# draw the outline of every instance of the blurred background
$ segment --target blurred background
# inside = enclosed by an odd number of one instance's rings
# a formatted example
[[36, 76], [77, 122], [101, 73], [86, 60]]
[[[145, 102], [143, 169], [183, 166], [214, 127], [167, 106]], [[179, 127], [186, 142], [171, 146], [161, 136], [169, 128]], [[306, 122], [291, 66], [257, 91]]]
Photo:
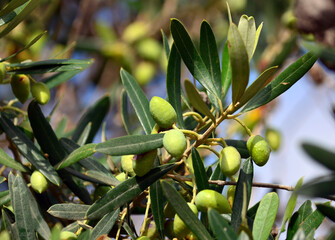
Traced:
[[[169, 30], [170, 18], [177, 18], [185, 25], [196, 45], [199, 39], [201, 20], [206, 19], [213, 28], [218, 47], [222, 51], [228, 30], [227, 1], [229, 4], [233, 20], [237, 24], [241, 15], [254, 16], [257, 26], [264, 23], [258, 47], [251, 63], [250, 83], [267, 67], [277, 65], [281, 68], [286, 66], [310, 49], [320, 52], [321, 58], [307, 75], [276, 101], [242, 116], [241, 119], [252, 129], [253, 133], [265, 136], [270, 131], [274, 132], [278, 142], [268, 164], [262, 168], [255, 166], [254, 182], [266, 182], [294, 186], [300, 177], [304, 177], [305, 182], [315, 177], [327, 174], [327, 170], [311, 160], [302, 150], [301, 143], [307, 141], [312, 142], [329, 149], [334, 149], [335, 129], [334, 61], [335, 33], [335, 3], [331, 0], [318, 1], [310, 0], [274, 0], [270, 1], [254, 0], [201, 0], [94, 0], [44, 0], [28, 19], [17, 27], [8, 35], [0, 40], [0, 57], [4, 58], [16, 52], [46, 29], [48, 33], [29, 49], [24, 51], [9, 61], [12, 63], [30, 60], [35, 61], [58, 58], [94, 59], [93, 65], [52, 91], [52, 101], [42, 108], [48, 115], [59, 99], [59, 104], [51, 120], [52, 125], [56, 128], [62, 124], [65, 132], [70, 130], [75, 126], [83, 111], [105, 94], [110, 94], [112, 98], [111, 110], [106, 119], [107, 138], [126, 135], [120, 115], [120, 97], [122, 89], [119, 72], [121, 67], [130, 72], [144, 89], [149, 99], [155, 95], [166, 98], [165, 81], [167, 58], [163, 49], [162, 31], [171, 40]], [[220, 137], [235, 139], [242, 139], [248, 137], [243, 129], [233, 121], [226, 121], [218, 131]], [[0, 101], [7, 101], [14, 98], [9, 85], [0, 86]], [[278, 190], [281, 211], [285, 209], [289, 195], [285, 190]], [[269, 189], [254, 189], [251, 205], [260, 200]], [[326, 221], [318, 234], [320, 236], [332, 226]], [[133, 131], [139, 127], [136, 115], [132, 115]], [[184, 66], [182, 72], [182, 79], [191, 77]], [[49, 75], [35, 75], [35, 79], [42, 80]], [[304, 199], [300, 197], [296, 206], [300, 206]], [[208, 156], [205, 163], [209, 164], [213, 159]], [[95, 142], [101, 141], [101, 134], [96, 137]], [[3, 0], [0, 5], [4, 5], [9, 1]]]

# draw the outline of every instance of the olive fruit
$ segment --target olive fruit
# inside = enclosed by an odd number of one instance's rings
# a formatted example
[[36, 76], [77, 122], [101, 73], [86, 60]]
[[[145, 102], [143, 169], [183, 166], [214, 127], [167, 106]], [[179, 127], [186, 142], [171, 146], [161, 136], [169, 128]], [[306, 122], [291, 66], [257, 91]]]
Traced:
[[0, 232], [0, 239], [5, 240], [11, 240], [11, 238], [9, 232], [6, 230], [4, 230]]
[[29, 77], [23, 74], [16, 74], [11, 77], [11, 81], [10, 82], [12, 90], [15, 96], [22, 104], [26, 102], [29, 96], [30, 92], [30, 81]]
[[46, 84], [45, 84], [41, 82], [37, 82], [32, 85], [31, 90], [32, 95], [36, 100], [39, 103], [43, 105], [49, 102], [50, 98], [50, 91]]
[[258, 135], [253, 135], [248, 139], [247, 143], [247, 147], [252, 159], [258, 166], [262, 166], [266, 164], [269, 158], [271, 152], [271, 148], [268, 143], [262, 136]]
[[97, 187], [94, 192], [94, 201], [98, 200], [99, 199], [105, 195], [108, 191], [112, 189], [110, 186], [101, 185]]
[[75, 233], [68, 231], [62, 231], [60, 234], [60, 239], [63, 240], [75, 240], [77, 239], [77, 235]]
[[[183, 221], [179, 216], [178, 214], [175, 214], [173, 225], [173, 235], [179, 239], [185, 238], [184, 237], [191, 232], [191, 230], [187, 227]], [[187, 203], [190, 208], [195, 215], [198, 215], [198, 211], [197, 206], [191, 203]]]
[[142, 234], [142, 237], [147, 237], [142, 239], [154, 239], [158, 238], [159, 233], [158, 232], [157, 228], [154, 221], [149, 219], [147, 219], [146, 225], [147, 223], [147, 228], [145, 230]]
[[32, 174], [30, 180], [32, 188], [37, 192], [41, 194], [43, 192], [48, 188], [48, 182], [47, 180], [42, 173], [36, 170]]
[[186, 139], [182, 131], [175, 129], [173, 129], [166, 132], [163, 138], [163, 145], [167, 152], [172, 156], [177, 158], [181, 157], [186, 149], [187, 145]]
[[172, 125], [176, 122], [177, 118], [176, 112], [170, 103], [165, 100], [162, 98], [155, 96], [150, 100], [149, 107], [150, 113], [154, 120], [161, 128], [166, 129], [171, 128]]
[[132, 160], [133, 162], [134, 155], [125, 155], [121, 157], [121, 166], [124, 172], [129, 172], [127, 173], [131, 176], [134, 176], [135, 174], [135, 173], [133, 169], [133, 165]]
[[165, 219], [166, 218], [173, 218], [175, 214], [175, 211], [171, 204], [168, 202], [165, 206], [163, 211]]
[[124, 172], [119, 173], [116, 177], [116, 179], [120, 181], [121, 182], [122, 182], [126, 180], [126, 176]]
[[222, 172], [227, 176], [233, 176], [239, 170], [241, 163], [241, 156], [240, 154], [235, 147], [229, 146], [224, 148], [223, 148], [220, 154], [220, 167]]
[[211, 208], [216, 210], [220, 213], [231, 213], [231, 208], [227, 199], [221, 194], [213, 190], [207, 189], [200, 191], [197, 195], [195, 199], [195, 203], [198, 209], [202, 212], [206, 212]]
[[156, 40], [153, 38], [146, 38], [144, 39], [143, 39], [136, 44], [136, 49], [138, 53], [142, 58], [147, 59], [153, 61], [158, 61], [160, 56], [161, 56], [162, 48], [161, 44]]
[[3, 63], [0, 63], [0, 83], [3, 83], [6, 73], [6, 68], [5, 63], [1, 62]]
[[154, 76], [156, 72], [156, 68], [155, 67], [152, 63], [148, 62], [140, 62], [136, 67], [134, 71], [134, 76], [137, 81], [140, 85], [145, 85], [149, 83], [151, 79], [153, 79]]
[[280, 132], [274, 129], [267, 128], [265, 134], [266, 138], [272, 150], [277, 151], [279, 148], [281, 144], [281, 136]]
[[157, 155], [157, 149], [155, 149], [153, 150], [143, 154], [137, 155], [133, 158], [132, 164], [133, 170], [137, 176], [141, 176], [140, 177], [144, 175], [151, 170], [152, 166]]

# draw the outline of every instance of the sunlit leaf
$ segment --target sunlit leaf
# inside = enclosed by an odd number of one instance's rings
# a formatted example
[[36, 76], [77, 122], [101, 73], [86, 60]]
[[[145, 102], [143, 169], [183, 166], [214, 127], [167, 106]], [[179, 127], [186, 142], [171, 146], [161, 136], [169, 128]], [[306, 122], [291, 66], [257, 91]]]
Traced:
[[27, 168], [20, 163], [16, 161], [12, 158], [1, 148], [0, 151], [0, 162], [1, 164], [6, 166], [20, 171], [25, 172], [27, 171]]
[[239, 22], [238, 27], [238, 29], [244, 42], [246, 49], [247, 53], [248, 53], [249, 61], [249, 63], [251, 59], [253, 54], [255, 44], [256, 32], [256, 26], [255, 21], [253, 17], [249, 17], [246, 15], [242, 15]]
[[53, 216], [64, 219], [73, 220], [78, 220], [85, 219], [85, 215], [90, 206], [90, 205], [79, 204], [71, 203], [63, 203], [61, 204], [56, 204], [50, 207], [47, 211], [47, 212]]

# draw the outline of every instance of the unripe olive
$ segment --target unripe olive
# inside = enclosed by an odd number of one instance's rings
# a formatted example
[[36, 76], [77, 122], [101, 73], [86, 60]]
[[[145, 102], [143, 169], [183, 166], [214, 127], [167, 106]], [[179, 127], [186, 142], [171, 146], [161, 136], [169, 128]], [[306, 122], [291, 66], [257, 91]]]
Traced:
[[241, 162], [241, 158], [240, 154], [235, 147], [229, 146], [224, 148], [223, 148], [220, 154], [220, 167], [222, 172], [227, 176], [231, 176], [237, 173], [237, 172], [240, 168]]
[[77, 239], [77, 235], [75, 233], [68, 231], [62, 231], [60, 235], [60, 239], [63, 240], [75, 240]]
[[6, 230], [2, 230], [4, 231], [1, 231], [0, 235], [0, 239], [3, 240], [11, 240], [9, 232]]
[[281, 144], [281, 136], [280, 132], [274, 129], [267, 129], [265, 135], [268, 142], [272, 150], [277, 151], [279, 148]]
[[221, 194], [213, 190], [207, 189], [200, 191], [197, 195], [195, 199], [195, 203], [198, 209], [203, 212], [207, 212], [210, 208], [217, 210], [220, 213], [231, 213], [231, 208], [227, 199]]
[[171, 205], [170, 203], [167, 203], [164, 208], [164, 217], [167, 218], [173, 218], [175, 214], [176, 214], [174, 209]]
[[48, 188], [48, 182], [47, 180], [42, 173], [36, 170], [32, 173], [30, 181], [31, 183], [32, 188], [37, 192], [41, 194], [43, 192]]
[[15, 74], [17, 75], [13, 75], [11, 79], [11, 86], [13, 93], [15, 96], [22, 104], [26, 102], [29, 96], [30, 92], [30, 82], [29, 77], [23, 74]]
[[231, 207], [232, 208], [234, 200], [236, 190], [236, 186], [230, 185], [232, 186], [229, 186], [227, 193], [227, 198], [229, 203]]
[[4, 80], [6, 73], [6, 67], [5, 63], [1, 62], [0, 65], [0, 82], [1, 84]]
[[124, 172], [119, 173], [116, 177], [116, 179], [120, 181], [121, 182], [122, 182], [126, 180], [126, 176]]
[[177, 158], [181, 157], [186, 149], [187, 145], [186, 139], [184, 135], [180, 130], [174, 129], [166, 132], [163, 138], [163, 145], [167, 152], [172, 156]]
[[154, 239], [158, 238], [159, 234], [156, 226], [154, 221], [153, 220], [149, 220], [148, 226], [142, 234], [143, 237], [147, 237], [144, 239]]
[[142, 40], [135, 46], [139, 55], [145, 59], [147, 59], [153, 61], [158, 61], [162, 51], [162, 47], [160, 43], [156, 40], [152, 38], [146, 38]]
[[132, 162], [133, 169], [136, 175], [141, 177], [151, 170], [152, 166], [157, 155], [157, 149], [155, 149], [153, 150], [143, 154], [137, 155], [134, 158]]
[[129, 172], [127, 173], [131, 176], [134, 176], [135, 174], [135, 173], [133, 169], [133, 161], [134, 155], [125, 155], [121, 157], [121, 166], [124, 172]]
[[140, 62], [136, 67], [134, 72], [134, 76], [137, 81], [140, 85], [145, 85], [150, 82], [150, 81], [154, 76], [156, 72], [155, 66], [152, 63], [148, 62]]
[[[175, 214], [173, 225], [173, 230], [174, 236], [180, 239], [184, 238], [185, 236], [191, 232], [191, 230], [187, 227], [183, 221], [179, 216], [178, 214]], [[198, 211], [197, 206], [191, 203], [187, 203], [188, 205], [191, 209], [195, 215], [198, 215]]]
[[253, 135], [248, 139], [247, 143], [247, 147], [251, 156], [251, 157], [255, 163], [256, 164], [259, 166], [262, 166], [266, 164], [269, 158], [271, 151], [271, 149], [268, 143], [264, 138], [259, 135]]
[[39, 103], [43, 105], [49, 102], [50, 98], [50, 91], [46, 84], [45, 84], [41, 82], [37, 82], [32, 85], [31, 90], [32, 95], [36, 100]]
[[150, 100], [149, 107], [151, 115], [156, 123], [162, 128], [165, 129], [171, 128], [172, 125], [176, 122], [177, 118], [176, 112], [170, 103], [165, 100], [162, 98], [155, 96]]
[[142, 21], [136, 21], [136, 22], [129, 24], [122, 34], [122, 39], [126, 42], [131, 43], [143, 38], [143, 37], [147, 35], [149, 31], [148, 25], [146, 22]]

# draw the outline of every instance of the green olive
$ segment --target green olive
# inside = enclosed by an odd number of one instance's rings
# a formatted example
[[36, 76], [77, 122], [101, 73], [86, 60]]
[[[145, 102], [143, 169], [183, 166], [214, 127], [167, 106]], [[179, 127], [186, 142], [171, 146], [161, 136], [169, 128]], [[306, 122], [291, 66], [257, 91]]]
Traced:
[[235, 147], [229, 146], [224, 148], [223, 148], [220, 154], [220, 166], [221, 170], [225, 175], [230, 177], [237, 173], [237, 172], [240, 168], [241, 162], [241, 158], [240, 154]]
[[155, 96], [150, 100], [149, 107], [150, 113], [154, 120], [161, 128], [166, 129], [171, 128], [172, 125], [176, 122], [177, 118], [176, 112], [170, 103], [165, 100], [162, 98]]
[[101, 185], [97, 187], [94, 192], [94, 201], [98, 200], [99, 199], [105, 195], [108, 191], [112, 189], [110, 186]]
[[126, 180], [126, 176], [124, 172], [119, 173], [116, 177], [116, 179], [120, 181], [121, 182], [122, 182]]
[[37, 82], [32, 85], [31, 90], [32, 95], [36, 100], [39, 103], [43, 105], [49, 102], [50, 98], [50, 91], [46, 84], [45, 84], [41, 82]]
[[127, 173], [131, 176], [134, 176], [135, 174], [134, 170], [133, 169], [133, 161], [134, 155], [125, 155], [121, 157], [121, 164], [122, 170], [125, 172], [129, 172]]
[[[173, 225], [173, 230], [174, 236], [180, 239], [184, 238], [185, 236], [191, 232], [191, 230], [187, 227], [183, 221], [179, 216], [178, 214], [175, 214]], [[198, 215], [198, 210], [196, 206], [197, 205], [195, 205], [191, 203], [187, 203], [190, 208], [195, 215]]]
[[3, 83], [6, 73], [6, 64], [2, 62], [0, 64], [0, 83]]
[[132, 162], [132, 166], [134, 171], [136, 175], [141, 177], [151, 170], [152, 166], [157, 155], [157, 149], [155, 149], [153, 150], [143, 154], [137, 155], [134, 158]]
[[152, 63], [148, 62], [140, 62], [136, 67], [134, 71], [134, 76], [137, 82], [141, 85], [145, 85], [149, 83], [153, 78], [155, 76], [156, 70], [155, 66]]
[[184, 135], [180, 130], [174, 129], [166, 132], [163, 138], [163, 145], [167, 152], [172, 156], [177, 158], [181, 157], [186, 149], [187, 145], [186, 139]]
[[63, 240], [75, 240], [77, 239], [77, 235], [75, 233], [68, 231], [62, 231], [60, 235], [60, 239]]
[[277, 151], [280, 147], [281, 143], [281, 136], [280, 132], [274, 129], [269, 129], [271, 128], [267, 129], [265, 135], [268, 142], [270, 146], [273, 151]]
[[200, 191], [197, 195], [195, 199], [195, 203], [198, 209], [203, 212], [207, 212], [209, 208], [215, 209], [216, 210], [220, 213], [231, 213], [231, 208], [227, 199], [221, 194], [213, 190], [207, 189]]
[[251, 156], [251, 157], [255, 163], [256, 164], [259, 166], [264, 166], [267, 162], [269, 158], [271, 152], [271, 148], [268, 143], [264, 138], [259, 135], [253, 135], [248, 139], [247, 143], [247, 147]]
[[23, 74], [15, 74], [17, 75], [13, 75], [10, 82], [13, 93], [15, 96], [22, 104], [26, 102], [28, 99], [30, 92], [30, 81], [29, 77]]
[[42, 173], [36, 170], [32, 173], [30, 181], [31, 183], [32, 188], [37, 192], [41, 194], [43, 192], [48, 188], [48, 182], [47, 180]]

